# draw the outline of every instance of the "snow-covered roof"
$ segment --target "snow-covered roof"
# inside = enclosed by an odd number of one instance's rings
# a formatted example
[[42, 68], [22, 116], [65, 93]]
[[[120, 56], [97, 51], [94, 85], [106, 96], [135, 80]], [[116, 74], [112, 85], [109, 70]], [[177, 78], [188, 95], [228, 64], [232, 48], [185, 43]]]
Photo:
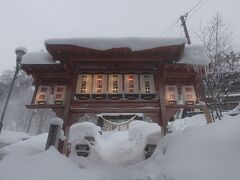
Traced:
[[[54, 45], [54, 44], [61, 45], [73, 45], [81, 47], [94, 49], [101, 50], [105, 50], [115, 48], [129, 48], [133, 51], [138, 51], [140, 50], [156, 48], [164, 46], [168, 46], [185, 44], [186, 40], [185, 38], [70, 38], [66, 39], [50, 39], [45, 41], [45, 45], [49, 44]], [[207, 55], [205, 50], [203, 46], [199, 45], [186, 45], [182, 55], [180, 59], [177, 63], [186, 64], [196, 64], [201, 65], [208, 64], [210, 60]], [[53, 60], [52, 56], [47, 52], [40, 51], [42, 52], [34, 52], [28, 53], [24, 55], [22, 60], [22, 64], [57, 64], [57, 62]]]
[[104, 50], [116, 48], [129, 48], [133, 51], [138, 51], [148, 49], [156, 48], [164, 46], [168, 46], [185, 44], [187, 39], [183, 38], [148, 38], [146, 37], [142, 38], [130, 37], [128, 38], [74, 38], [54, 39], [50, 39], [45, 41], [45, 46], [50, 45], [55, 45], [53, 44], [60, 45], [72, 45], [87, 48], [99, 50]]
[[28, 53], [23, 56], [21, 64], [37, 64], [35, 65], [42, 64], [57, 64], [57, 62], [53, 60], [52, 56], [47, 52], [39, 51], [41, 52], [32, 52]]
[[180, 59], [181, 60], [177, 62], [179, 63], [186, 64], [191, 64], [202, 65], [209, 64], [210, 62], [210, 60], [206, 53], [206, 52], [205, 48], [201, 45], [186, 45], [183, 53]]

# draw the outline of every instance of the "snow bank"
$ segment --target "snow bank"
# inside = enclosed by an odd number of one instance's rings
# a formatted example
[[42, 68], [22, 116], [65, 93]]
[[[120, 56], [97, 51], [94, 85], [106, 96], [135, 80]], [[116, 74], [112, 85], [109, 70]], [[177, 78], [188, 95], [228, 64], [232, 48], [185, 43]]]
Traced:
[[146, 139], [149, 135], [153, 134], [158, 133], [160, 134], [159, 138], [161, 138], [161, 134], [160, 131], [161, 129], [159, 125], [155, 123], [150, 123], [143, 121], [132, 121], [129, 125], [129, 129], [128, 134], [129, 140], [132, 141], [134, 140], [139, 142], [146, 143]]
[[45, 150], [45, 148], [47, 137], [47, 133], [46, 133], [33, 137], [32, 137], [24, 141], [22, 141], [6, 146], [0, 150], [0, 159], [7, 158], [25, 157], [27, 156], [41, 152]]
[[240, 102], [239, 105], [232, 110], [228, 112], [226, 112], [226, 114], [231, 115], [235, 115], [240, 114]]
[[171, 122], [169, 122], [168, 126], [168, 130], [172, 131], [170, 132], [182, 131], [187, 129], [187, 128], [203, 126], [204, 125], [206, 125], [206, 119], [204, 114], [199, 114], [191, 117], [187, 117], [182, 119], [176, 119], [175, 121]]
[[[98, 177], [92, 173], [85, 174], [81, 171], [80, 171], [78, 167], [74, 166], [69, 159], [62, 155], [55, 149], [52, 146], [50, 149], [44, 152], [30, 156], [26, 158], [19, 157], [18, 159], [8, 159], [1, 161], [0, 166], [0, 179], [3, 180], [33, 180], [31, 179], [38, 180], [64, 180], [69, 179], [73, 180], [86, 179], [90, 180], [93, 179], [98, 179]], [[11, 165], [9, 168], [9, 163]]]
[[[240, 165], [240, 155], [239, 157], [240, 145], [239, 141], [240, 137], [240, 116], [233, 117], [225, 116], [222, 121], [196, 128], [189, 129], [177, 134], [170, 134], [163, 138], [153, 155], [149, 160], [138, 166], [139, 169], [144, 168], [144, 174], [148, 174], [151, 178], [149, 179], [163, 179], [184, 180], [188, 179], [201, 180], [215, 180], [238, 179], [240, 175], [239, 169]], [[136, 170], [136, 166], [132, 169]], [[139, 176], [143, 176], [142, 172]]]
[[1, 134], [0, 135], [0, 144], [10, 144], [25, 140], [31, 137], [28, 134], [20, 132], [16, 132], [12, 131], [2, 130]]
[[[105, 155], [114, 160], [116, 164], [95, 164], [86, 160], [86, 158], [81, 161], [84, 166], [80, 168], [73, 163], [67, 158], [58, 153], [54, 148], [25, 156], [19, 154], [14, 158], [4, 158], [0, 163], [0, 180], [18, 180], [22, 179], [27, 180], [33, 179], [38, 180], [64, 180], [69, 179], [73, 180], [77, 179], [100, 180], [120, 180], [124, 179], [131, 180], [205, 180], [214, 180], [239, 179], [240, 175], [239, 166], [240, 168], [240, 145], [239, 141], [240, 137], [240, 115], [232, 117], [230, 116], [224, 116], [223, 120], [215, 123], [193, 128], [188, 128], [180, 132], [170, 134], [162, 138], [153, 156], [146, 160], [133, 165], [127, 164], [120, 166], [121, 160], [129, 158], [140, 158], [134, 157], [135, 151], [138, 147], [133, 142], [128, 140], [128, 132], [122, 132], [118, 134], [107, 135], [106, 139], [102, 138], [102, 140], [109, 140], [113, 143], [101, 143], [101, 153], [105, 152]], [[200, 119], [202, 116], [196, 116], [191, 119]], [[136, 127], [140, 123], [135, 123], [132, 128]], [[19, 146], [15, 151], [19, 150], [23, 147]], [[127, 152], [126, 147], [130, 147]], [[117, 152], [114, 154], [110, 153]]]
[[52, 44], [61, 45], [72, 45], [87, 48], [99, 50], [104, 50], [116, 48], [129, 48], [133, 51], [138, 51], [142, 50], [155, 48], [165, 46], [179, 45], [187, 43], [185, 38], [150, 38], [144, 37], [146, 38], [134, 37], [130, 37], [128, 38], [74, 38], [54, 39], [50, 39], [45, 41], [45, 46], [49, 45], [47, 44], [54, 45]]

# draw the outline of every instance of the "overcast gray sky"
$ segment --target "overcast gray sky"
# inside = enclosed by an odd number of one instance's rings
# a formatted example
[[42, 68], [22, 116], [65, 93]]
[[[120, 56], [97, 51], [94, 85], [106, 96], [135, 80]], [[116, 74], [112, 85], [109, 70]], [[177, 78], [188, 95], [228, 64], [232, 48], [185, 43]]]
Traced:
[[[165, 36], [169, 37], [184, 36], [180, 27], [180, 23], [171, 31], [167, 31], [170, 25], [174, 24], [180, 16], [192, 8], [200, 0], [0, 0], [0, 53], [0, 72], [7, 69], [13, 69], [15, 65], [15, 55], [14, 51], [17, 46], [23, 46], [27, 47], [29, 52], [44, 49], [44, 40], [51, 38], [86, 37], [156, 37]], [[210, 19], [217, 12], [221, 13], [225, 22], [231, 24], [235, 32], [236, 39], [239, 43], [240, 37], [240, 15], [239, 11], [240, 3], [238, 0], [205, 0], [202, 4], [201, 8], [197, 8], [189, 14], [188, 25], [190, 36], [194, 39], [192, 30], [196, 30], [201, 20], [204, 23]]]

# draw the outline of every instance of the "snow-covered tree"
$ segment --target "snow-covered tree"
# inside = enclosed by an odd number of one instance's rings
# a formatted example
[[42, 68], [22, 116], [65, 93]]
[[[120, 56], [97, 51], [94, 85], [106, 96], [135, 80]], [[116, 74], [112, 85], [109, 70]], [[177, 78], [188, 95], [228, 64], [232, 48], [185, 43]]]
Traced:
[[[30, 131], [31, 134], [37, 134], [48, 131], [49, 124], [49, 120], [54, 117], [56, 117], [55, 113], [50, 110], [45, 109], [43, 110], [38, 110], [32, 114], [32, 110], [27, 109], [25, 106], [26, 104], [30, 104], [34, 89], [32, 85], [32, 80], [31, 76], [28, 76], [25, 72], [20, 70], [14, 84], [13, 90], [10, 99], [6, 112], [4, 119], [4, 128], [11, 130], [15, 130], [25, 132], [27, 132], [28, 128], [31, 122]], [[6, 99], [14, 74], [14, 70], [5, 70], [0, 76], [0, 109], [2, 109], [5, 102], [5, 97]]]
[[225, 100], [234, 88], [235, 89], [240, 88], [239, 85], [240, 82], [239, 71], [240, 54], [233, 51], [235, 47], [233, 36], [231, 30], [231, 26], [225, 23], [224, 22], [221, 15], [218, 13], [205, 25], [201, 24], [199, 28], [199, 32], [197, 34], [198, 38], [202, 41], [206, 49], [211, 62], [207, 68], [206, 66], [206, 72], [203, 76], [204, 91], [206, 96], [207, 101], [207, 105], [211, 108], [212, 114], [216, 113], [217, 118], [221, 119], [222, 115], [221, 110]]

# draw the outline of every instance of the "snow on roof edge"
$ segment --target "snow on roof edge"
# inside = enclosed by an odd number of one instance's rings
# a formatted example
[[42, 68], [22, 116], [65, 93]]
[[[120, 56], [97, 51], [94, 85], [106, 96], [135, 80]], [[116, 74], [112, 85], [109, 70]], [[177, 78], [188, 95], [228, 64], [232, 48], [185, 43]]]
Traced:
[[41, 51], [39, 52], [33, 52], [27, 53], [23, 56], [21, 64], [23, 65], [26, 64], [36, 64], [34, 65], [43, 64], [57, 64], [57, 62], [53, 60], [52, 56], [47, 52]]
[[46, 44], [71, 45], [82, 47], [99, 50], [105, 50], [115, 48], [120, 48], [127, 47], [131, 49], [133, 51], [137, 51], [146, 49], [150, 49], [164, 46], [168, 46], [185, 44], [186, 42], [186, 38], [172, 38], [162, 38], [156, 37], [158, 38], [152, 37], [136, 37], [116, 38], [112, 38], [108, 37], [110, 38], [71, 38], [53, 39], [49, 39], [44, 42], [46, 48]]
[[210, 59], [207, 55], [206, 51], [203, 45], [196, 44], [198, 45], [185, 45], [185, 48], [180, 59], [177, 63], [179, 64], [183, 64], [200, 65], [206, 65], [210, 63]]

